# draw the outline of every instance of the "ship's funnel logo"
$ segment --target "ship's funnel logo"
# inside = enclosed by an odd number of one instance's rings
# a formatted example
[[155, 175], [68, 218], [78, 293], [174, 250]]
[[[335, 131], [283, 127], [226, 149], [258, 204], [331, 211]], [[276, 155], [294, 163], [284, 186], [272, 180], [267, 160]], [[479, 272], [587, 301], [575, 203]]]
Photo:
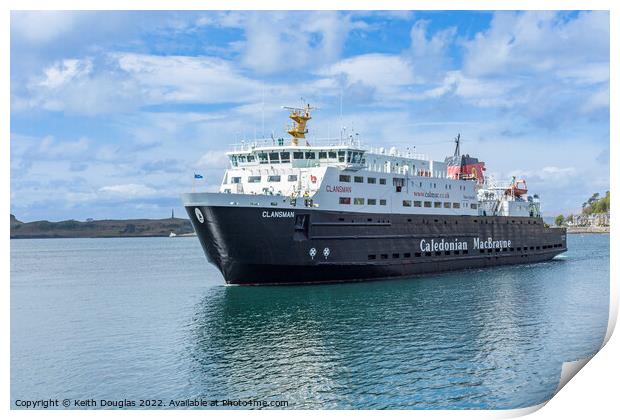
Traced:
[[204, 217], [200, 209], [199, 208], [195, 208], [195, 213], [196, 217], [200, 223], [204, 223]]

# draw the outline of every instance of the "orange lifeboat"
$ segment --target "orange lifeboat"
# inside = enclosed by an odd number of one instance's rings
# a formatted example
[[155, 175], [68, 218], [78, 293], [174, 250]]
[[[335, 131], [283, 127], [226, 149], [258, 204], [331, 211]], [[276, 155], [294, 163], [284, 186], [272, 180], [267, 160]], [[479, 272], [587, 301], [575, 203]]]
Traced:
[[527, 193], [528, 189], [526, 183], [524, 179], [513, 179], [513, 181], [509, 188], [505, 190], [506, 195], [510, 195], [514, 196], [519, 197]]

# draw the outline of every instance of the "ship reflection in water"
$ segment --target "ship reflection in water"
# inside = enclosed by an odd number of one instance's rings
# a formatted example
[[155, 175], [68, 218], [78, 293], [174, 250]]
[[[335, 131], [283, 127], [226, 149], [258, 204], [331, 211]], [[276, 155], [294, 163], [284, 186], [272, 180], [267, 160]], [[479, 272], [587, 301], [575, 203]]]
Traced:
[[[537, 404], [551, 397], [557, 385], [562, 361], [575, 359], [593, 353], [602, 342], [606, 324], [605, 278], [565, 281], [566, 261], [555, 260], [544, 264], [453, 273], [408, 280], [298, 287], [224, 287], [214, 289], [198, 306], [193, 330], [195, 344], [191, 350], [191, 383], [206, 396], [288, 400], [293, 408], [513, 408]], [[592, 291], [592, 281], [601, 283], [600, 296]], [[583, 310], [596, 302], [601, 311]]]
[[602, 343], [608, 319], [609, 283], [609, 235], [569, 235], [568, 253], [549, 262], [429, 275], [411, 279], [328, 285], [254, 287], [224, 286], [222, 277], [204, 258], [196, 238], [90, 239], [11, 240], [11, 400], [59, 398], [105, 399], [112, 400], [158, 398], [163, 400], [192, 398], [275, 401], [288, 400], [288, 408], [513, 408], [529, 406], [547, 400], [557, 387], [562, 361], [579, 359], [596, 351]]

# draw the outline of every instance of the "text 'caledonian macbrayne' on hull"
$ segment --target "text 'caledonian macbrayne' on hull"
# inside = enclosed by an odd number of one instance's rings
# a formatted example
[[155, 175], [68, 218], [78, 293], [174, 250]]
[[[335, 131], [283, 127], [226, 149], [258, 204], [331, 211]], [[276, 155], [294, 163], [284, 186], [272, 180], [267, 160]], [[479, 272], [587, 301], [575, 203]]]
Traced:
[[308, 143], [305, 139], [306, 123], [311, 118], [309, 106], [290, 110], [294, 125], [288, 132], [292, 137], [291, 142], [271, 139], [244, 143], [228, 153], [231, 164], [217, 193], [188, 193], [183, 195], [183, 202], [208, 260], [219, 268], [228, 284], [294, 284], [383, 279], [450, 270], [544, 261], [566, 251], [566, 229], [545, 227], [541, 217], [539, 196], [528, 196], [524, 180], [502, 183], [484, 176], [485, 164], [477, 159], [460, 153], [460, 138], [457, 136], [455, 154], [442, 161], [434, 161], [410, 152], [402, 153], [395, 149], [366, 149], [353, 137]]

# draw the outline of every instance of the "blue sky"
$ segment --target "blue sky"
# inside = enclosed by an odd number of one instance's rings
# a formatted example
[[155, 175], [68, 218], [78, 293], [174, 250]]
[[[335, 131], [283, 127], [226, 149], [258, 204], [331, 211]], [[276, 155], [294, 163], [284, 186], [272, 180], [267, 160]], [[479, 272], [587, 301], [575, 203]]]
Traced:
[[514, 175], [526, 178], [531, 191], [540, 194], [546, 216], [578, 209], [592, 193], [609, 190], [609, 13], [603, 12], [161, 12], [11, 12], [11, 212], [23, 221], [99, 218], [166, 218], [172, 209], [184, 216], [178, 194], [191, 189], [194, 170], [206, 176], [198, 189], [216, 191], [227, 163], [223, 153], [243, 137], [262, 136], [263, 114], [266, 134], [282, 135], [288, 117], [279, 107], [299, 104], [301, 96], [318, 107], [310, 126], [310, 137], [337, 133], [341, 91], [344, 103], [343, 122], [369, 144], [404, 147], [416, 145], [416, 150], [439, 160], [453, 152], [452, 138], [461, 132], [464, 151], [485, 160], [489, 173], [500, 179]]

